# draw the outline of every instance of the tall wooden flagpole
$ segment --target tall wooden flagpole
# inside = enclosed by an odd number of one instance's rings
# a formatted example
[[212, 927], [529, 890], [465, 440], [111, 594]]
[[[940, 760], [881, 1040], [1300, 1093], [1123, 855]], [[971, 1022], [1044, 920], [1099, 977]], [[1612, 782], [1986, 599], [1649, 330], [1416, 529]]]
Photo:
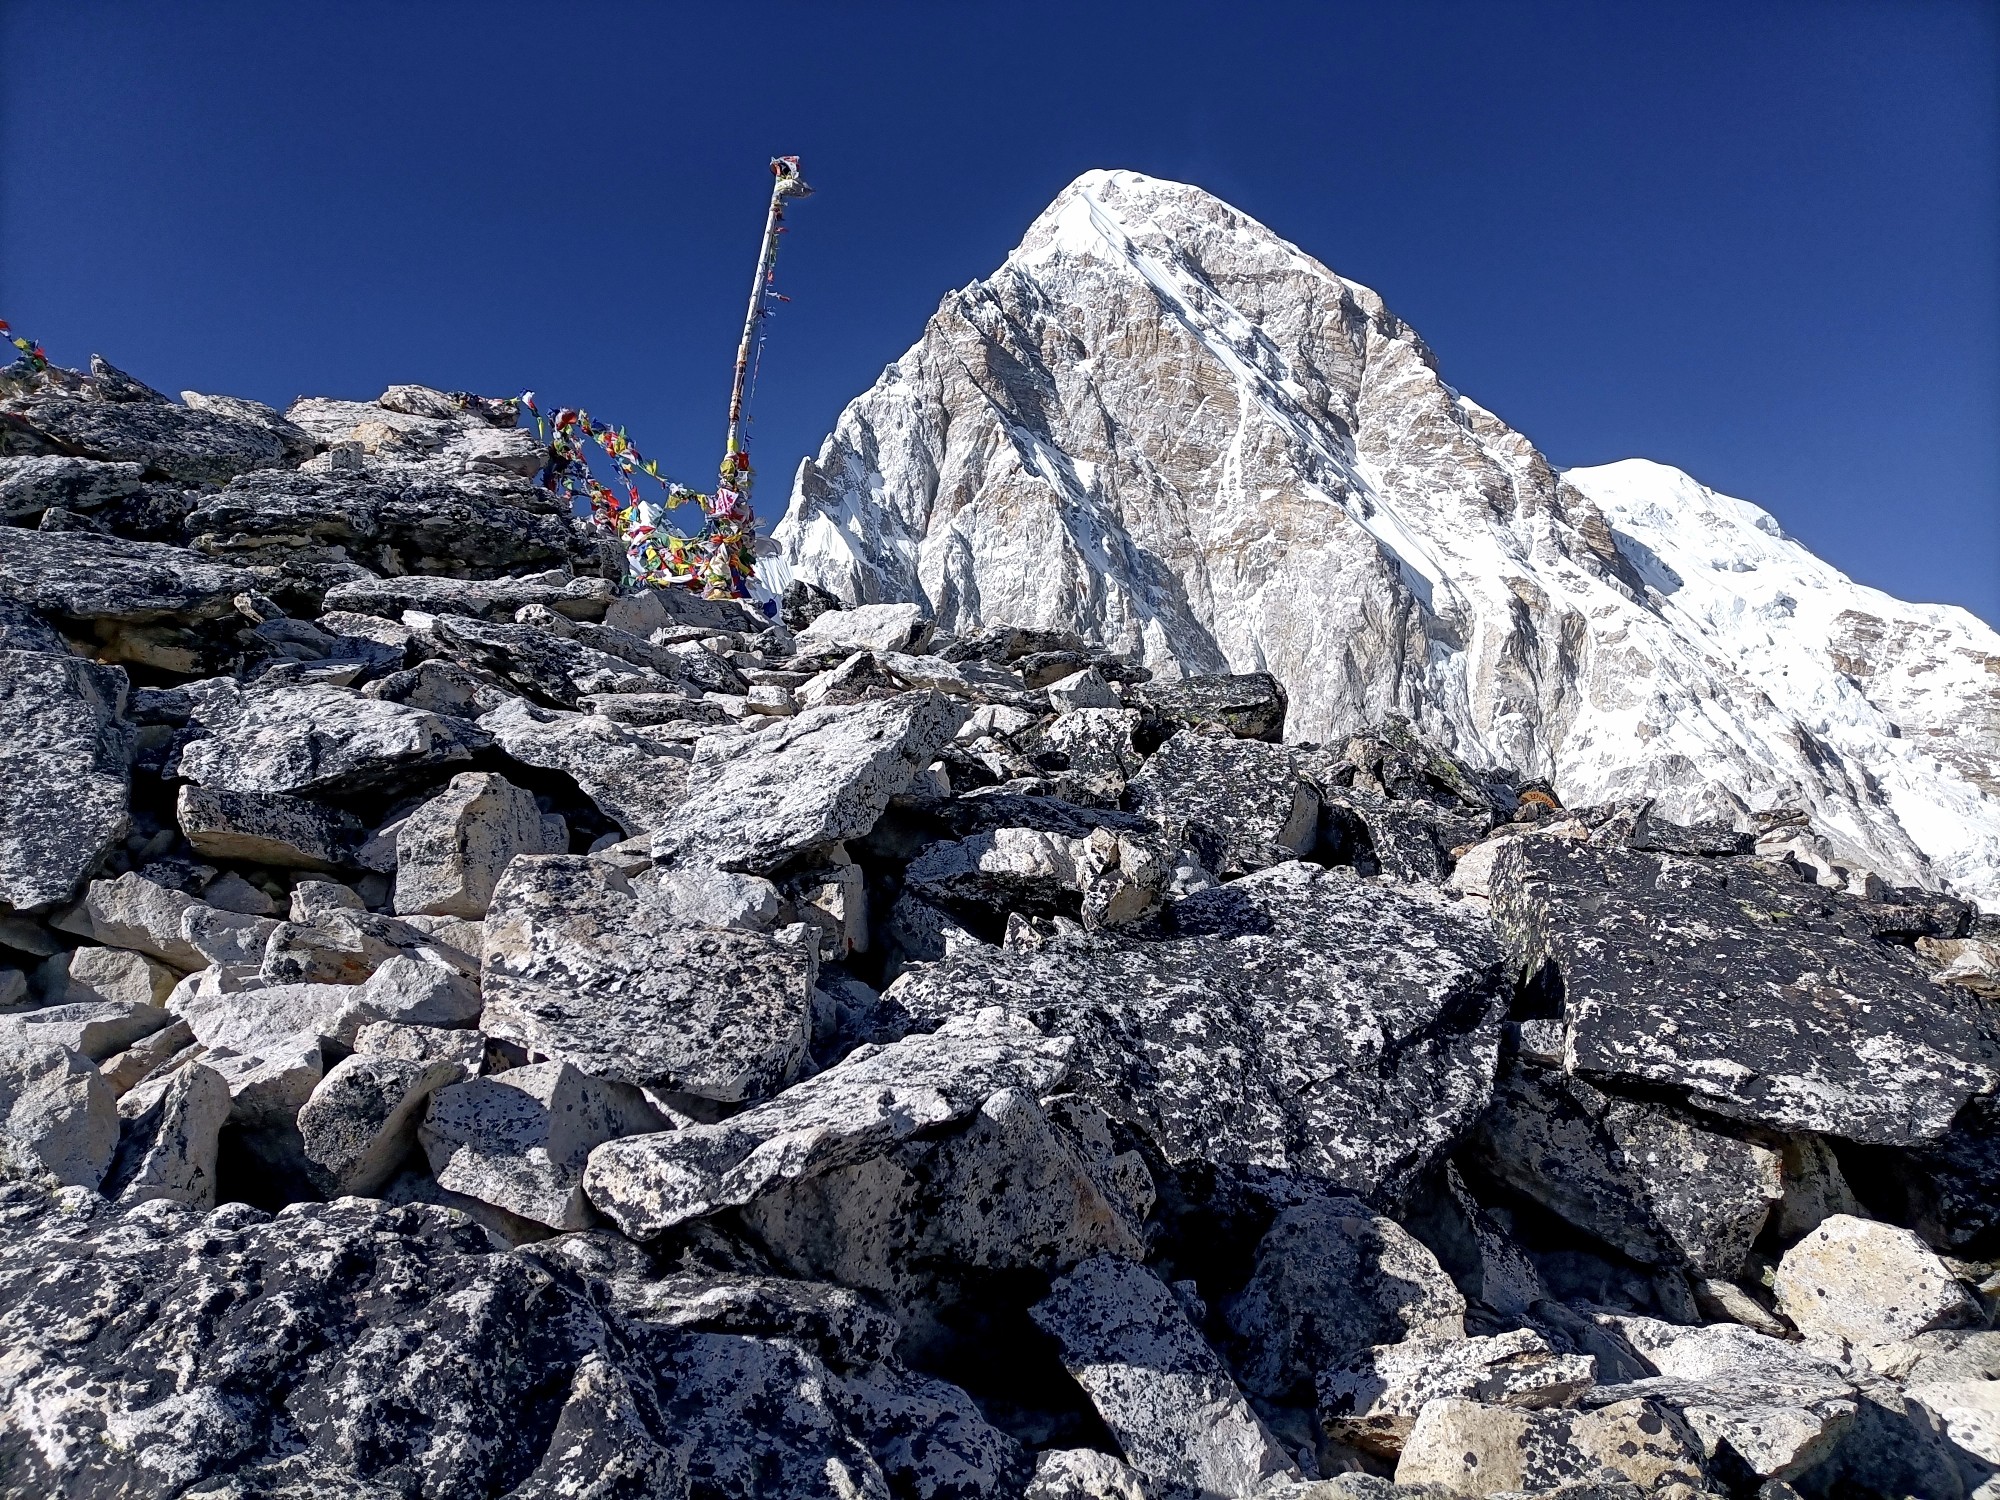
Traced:
[[775, 260], [784, 202], [810, 194], [812, 190], [800, 174], [798, 156], [773, 158], [770, 165], [774, 180], [761, 247], [736, 361], [730, 404], [727, 444], [720, 474], [721, 486], [740, 492], [748, 464], [743, 444], [742, 424], [746, 385], [758, 321], [764, 312], [763, 299]]

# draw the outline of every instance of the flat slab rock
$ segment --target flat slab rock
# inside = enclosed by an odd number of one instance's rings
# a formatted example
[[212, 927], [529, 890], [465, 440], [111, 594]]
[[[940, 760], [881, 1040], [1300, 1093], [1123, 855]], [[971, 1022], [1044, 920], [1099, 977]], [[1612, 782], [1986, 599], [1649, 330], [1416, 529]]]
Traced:
[[809, 1039], [817, 952], [809, 944], [761, 934], [682, 925], [664, 908], [642, 900], [629, 881], [603, 861], [581, 856], [524, 856], [516, 859], [495, 889], [485, 926], [482, 1027], [490, 1034], [600, 1078], [733, 1103], [764, 1098], [782, 1087], [802, 1064]]
[[510, 757], [527, 765], [566, 772], [598, 808], [628, 835], [652, 832], [674, 817], [692, 754], [690, 747], [596, 715], [550, 710], [516, 698], [478, 719], [478, 727], [493, 736]]
[[1483, 918], [1429, 894], [1361, 882], [1351, 875], [1293, 862], [1191, 897], [1173, 909], [1180, 935], [1165, 940], [1070, 939], [1028, 953], [980, 946], [903, 976], [883, 996], [921, 1029], [996, 1003], [1030, 1018], [1045, 1032], [1077, 1037], [1076, 1088], [1110, 1114], [1144, 1130], [1171, 1164], [1241, 1164], [1312, 1174], [1365, 1198], [1403, 1181], [1463, 1132], [1492, 1096], [1503, 991], [1501, 949]]
[[1691, 1101], [1712, 1112], [1781, 1130], [1822, 1132], [1869, 1144], [1906, 1145], [1940, 1138], [1968, 1100], [2000, 1087], [2000, 1051], [1983, 1008], [1972, 996], [1928, 984], [1915, 964], [1875, 938], [1869, 903], [1749, 868], [1533, 839], [1515, 841], [1497, 858], [1491, 885], [1494, 916], [1526, 975], [1551, 965], [1562, 981], [1566, 1068], [1587, 1077], [1686, 1090]]
[[26, 909], [68, 899], [126, 830], [133, 728], [123, 717], [128, 687], [124, 672], [72, 657], [28, 651], [0, 651], [0, 903]]
[[995, 1093], [1015, 1087], [1046, 1095], [1064, 1078], [1071, 1046], [1067, 1038], [1045, 1036], [1030, 1023], [996, 1009], [956, 1018], [934, 1033], [883, 1046], [862, 1046], [837, 1065], [784, 1091], [777, 1098], [718, 1123], [611, 1142], [591, 1152], [584, 1185], [591, 1203], [634, 1238], [651, 1238], [678, 1224], [748, 1202], [774, 1187], [877, 1157], [916, 1133], [967, 1118]]
[[711, 736], [699, 741], [688, 778], [703, 788], [698, 813], [667, 822], [655, 836], [654, 855], [661, 864], [700, 862], [747, 873], [768, 873], [814, 849], [869, 833], [887, 806], [952, 737], [963, 718], [964, 708], [942, 694], [924, 691], [861, 704], [811, 710], [753, 737]]
[[249, 570], [222, 565], [186, 549], [83, 532], [46, 532], [16, 527], [0, 527], [0, 593], [45, 613], [70, 620], [138, 623], [216, 619], [232, 613], [234, 596], [258, 586]]
[[261, 425], [161, 401], [110, 401], [47, 396], [30, 402], [20, 413], [32, 427], [88, 458], [142, 463], [148, 473], [190, 485], [221, 483], [253, 470], [278, 468], [286, 459], [286, 448], [275, 431]]
[[283, 687], [246, 692], [227, 680], [215, 679], [190, 686], [191, 695], [198, 689], [194, 722], [206, 734], [183, 747], [178, 768], [185, 779], [226, 791], [324, 796], [384, 786], [416, 772], [463, 763], [491, 739], [471, 723], [331, 686]]

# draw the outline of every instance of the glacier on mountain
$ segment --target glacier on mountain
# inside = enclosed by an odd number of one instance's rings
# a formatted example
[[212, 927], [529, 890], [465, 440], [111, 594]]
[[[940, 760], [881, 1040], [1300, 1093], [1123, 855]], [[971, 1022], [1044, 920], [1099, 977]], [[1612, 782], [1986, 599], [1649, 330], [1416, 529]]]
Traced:
[[1140, 656], [1159, 674], [1270, 670], [1290, 691], [1289, 738], [1323, 742], [1396, 712], [1462, 755], [1547, 778], [1572, 803], [1650, 795], [1676, 821], [1743, 821], [1759, 810], [1801, 808], [1841, 858], [1899, 882], [1951, 887], [2000, 908], [2000, 635], [1961, 609], [1905, 603], [1853, 582], [1785, 535], [1768, 513], [1643, 460], [1558, 472], [1525, 437], [1442, 381], [1430, 349], [1379, 298], [1202, 190], [1127, 172], [1089, 172], [1063, 190], [994, 275], [947, 295], [915, 345], [844, 411], [816, 457], [802, 464], [776, 537], [780, 569], [856, 602], [917, 601], [948, 631], [999, 622], [1068, 630]]

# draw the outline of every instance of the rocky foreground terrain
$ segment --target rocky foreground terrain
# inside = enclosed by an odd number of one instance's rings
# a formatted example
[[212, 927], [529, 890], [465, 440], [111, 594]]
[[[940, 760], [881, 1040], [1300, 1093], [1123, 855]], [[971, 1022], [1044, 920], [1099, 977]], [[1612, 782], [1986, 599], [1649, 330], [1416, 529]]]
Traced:
[[1070, 633], [991, 622], [949, 633], [907, 602], [850, 607], [799, 584], [777, 619], [681, 593], [619, 593], [616, 557], [529, 481], [541, 457], [506, 405], [398, 386], [374, 403], [167, 398], [100, 362], [91, 373], [9, 371], [0, 423], [0, 1491], [10, 1496], [1183, 1500], [1187, 1497], [1952, 1497], [2000, 1491], [2000, 920], [1846, 861], [1798, 809], [1710, 824], [1669, 821], [1646, 797], [1566, 807], [1557, 787], [1445, 751], [1396, 718], [1313, 744], [1267, 674], [1165, 676]]

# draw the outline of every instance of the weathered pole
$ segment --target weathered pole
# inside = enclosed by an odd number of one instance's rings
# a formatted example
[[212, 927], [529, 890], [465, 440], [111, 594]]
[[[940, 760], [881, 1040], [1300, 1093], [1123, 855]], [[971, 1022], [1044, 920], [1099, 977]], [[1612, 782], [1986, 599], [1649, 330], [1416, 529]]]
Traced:
[[723, 487], [737, 489], [739, 476], [748, 465], [743, 452], [742, 425], [746, 385], [758, 321], [763, 313], [763, 297], [775, 260], [783, 207], [787, 200], [808, 195], [812, 190], [799, 174], [799, 158], [792, 156], [771, 159], [771, 171], [775, 177], [760, 251], [735, 366], [730, 406], [727, 443], [720, 476]]

